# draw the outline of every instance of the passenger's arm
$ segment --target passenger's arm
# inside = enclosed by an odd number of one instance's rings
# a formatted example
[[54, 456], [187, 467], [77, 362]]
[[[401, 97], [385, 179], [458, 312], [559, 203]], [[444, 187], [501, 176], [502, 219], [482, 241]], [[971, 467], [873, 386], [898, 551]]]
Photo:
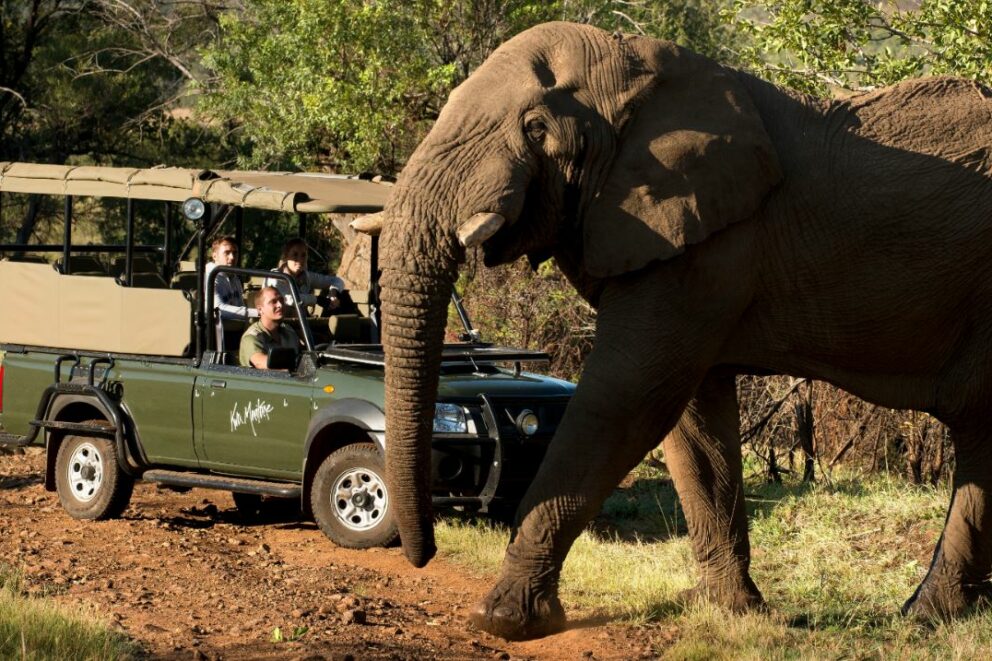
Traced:
[[[259, 310], [246, 306], [243, 302], [243, 293], [235, 291], [234, 287], [228, 278], [221, 274], [215, 279], [214, 288], [214, 307], [219, 310], [221, 319], [234, 319], [239, 320], [259, 318]], [[226, 302], [241, 300], [241, 304]]]
[[267, 353], [261, 352], [256, 352], [251, 355], [249, 360], [252, 367], [259, 369], [268, 369], [268, 357]]
[[343, 280], [336, 276], [309, 272], [308, 274], [312, 287], [324, 290], [324, 294], [329, 300], [329, 308], [334, 309], [340, 306], [339, 294], [346, 288]]

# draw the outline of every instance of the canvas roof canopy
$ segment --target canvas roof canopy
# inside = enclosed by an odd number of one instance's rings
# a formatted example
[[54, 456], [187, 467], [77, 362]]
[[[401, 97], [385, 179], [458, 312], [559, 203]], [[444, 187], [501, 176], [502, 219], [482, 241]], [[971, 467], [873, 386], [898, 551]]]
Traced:
[[390, 183], [349, 176], [308, 173], [211, 170], [172, 167], [138, 168], [119, 168], [95, 166], [73, 166], [7, 162], [0, 162], [0, 192], [128, 198], [180, 202], [192, 197], [197, 197], [207, 202], [278, 211], [305, 213], [372, 213], [382, 209], [391, 188]]

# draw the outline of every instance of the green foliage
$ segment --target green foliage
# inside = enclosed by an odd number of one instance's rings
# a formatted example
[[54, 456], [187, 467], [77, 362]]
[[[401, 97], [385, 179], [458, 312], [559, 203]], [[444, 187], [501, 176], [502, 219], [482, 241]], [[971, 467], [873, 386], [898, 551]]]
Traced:
[[684, 0], [677, 2], [662, 0], [643, 0], [639, 1], [621, 0], [606, 1], [600, 0], [561, 0], [553, 4], [560, 13], [560, 19], [593, 24], [607, 30], [646, 35], [669, 40], [726, 63], [734, 63], [736, 35], [722, 17], [722, 12], [729, 8], [730, 0]]
[[304, 635], [310, 630], [305, 626], [295, 626], [289, 635], [283, 634], [281, 627], [275, 627], [272, 632], [270, 639], [270, 642], [276, 643], [289, 642], [295, 642], [301, 640]]
[[896, 3], [859, 0], [734, 0], [733, 6], [725, 15], [749, 41], [739, 54], [741, 62], [762, 71], [770, 80], [807, 92], [822, 94], [834, 88], [857, 90], [890, 84], [906, 78], [932, 74], [950, 74], [968, 77], [984, 83], [992, 83], [992, 43], [989, 38], [992, 25], [992, 4], [986, 0], [922, 0], [919, 5], [901, 9]]
[[230, 12], [222, 18], [222, 40], [204, 50], [204, 65], [216, 74], [206, 89], [201, 110], [220, 121], [238, 127], [251, 144], [251, 152], [242, 154], [241, 165], [253, 167], [325, 168], [337, 171], [365, 170], [391, 172], [397, 171], [434, 121], [448, 94], [503, 41], [532, 25], [550, 20], [579, 20], [603, 27], [672, 38], [710, 54], [718, 55], [729, 34], [719, 23], [719, 0], [689, 0], [685, 3], [581, 1], [538, 2], [518, 0], [475, 2], [467, 0], [386, 0], [358, 3], [345, 0], [250, 0], [241, 12]]
[[23, 579], [19, 571], [5, 564], [0, 564], [0, 658], [33, 660], [50, 659], [127, 659], [136, 657], [138, 650], [127, 638], [108, 629], [93, 616], [62, 606], [46, 598], [28, 597], [25, 592]]
[[[595, 322], [595, 312], [576, 292], [551, 262], [545, 262], [536, 272], [532, 272], [524, 261], [495, 269], [467, 270], [459, 283], [474, 325], [481, 331], [484, 340], [499, 344], [543, 350], [551, 356], [551, 374], [563, 378], [577, 380], [585, 356], [591, 348]], [[460, 328], [455, 318], [449, 321], [449, 328]]]
[[375, 3], [356, 3], [343, 0], [253, 0], [238, 14], [228, 14], [222, 22], [223, 41], [205, 52], [205, 64], [216, 72], [216, 79], [204, 99], [203, 109], [214, 117], [239, 125], [254, 146], [242, 165], [275, 165], [302, 168], [325, 167], [337, 170], [395, 170], [422, 137], [450, 91], [501, 40], [529, 16], [526, 2], [501, 2], [503, 14], [491, 13], [488, 3], [383, 0]]

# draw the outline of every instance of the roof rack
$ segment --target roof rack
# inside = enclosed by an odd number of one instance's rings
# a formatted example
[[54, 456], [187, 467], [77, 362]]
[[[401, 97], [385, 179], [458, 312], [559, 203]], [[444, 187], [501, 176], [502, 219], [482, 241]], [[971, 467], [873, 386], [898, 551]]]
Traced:
[[358, 175], [194, 169], [171, 167], [159, 167], [142, 169], [94, 166], [72, 166], [0, 161], [0, 192], [49, 194], [79, 196], [111, 197], [180, 202], [191, 197], [197, 197], [207, 202], [278, 211], [304, 213], [372, 213], [382, 209], [392, 184], [383, 178]]

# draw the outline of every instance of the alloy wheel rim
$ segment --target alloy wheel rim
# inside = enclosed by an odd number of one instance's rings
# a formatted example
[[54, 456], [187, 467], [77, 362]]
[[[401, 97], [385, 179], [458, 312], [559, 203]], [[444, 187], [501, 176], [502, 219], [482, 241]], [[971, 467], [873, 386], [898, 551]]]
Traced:
[[388, 506], [388, 495], [384, 480], [374, 471], [361, 467], [345, 471], [335, 480], [330, 496], [331, 503], [335, 518], [347, 529], [358, 532], [372, 529], [381, 522]]
[[99, 491], [103, 481], [103, 461], [99, 450], [92, 443], [86, 442], [78, 446], [70, 456], [67, 468], [67, 479], [71, 493], [75, 499], [81, 502], [88, 502], [95, 498]]

